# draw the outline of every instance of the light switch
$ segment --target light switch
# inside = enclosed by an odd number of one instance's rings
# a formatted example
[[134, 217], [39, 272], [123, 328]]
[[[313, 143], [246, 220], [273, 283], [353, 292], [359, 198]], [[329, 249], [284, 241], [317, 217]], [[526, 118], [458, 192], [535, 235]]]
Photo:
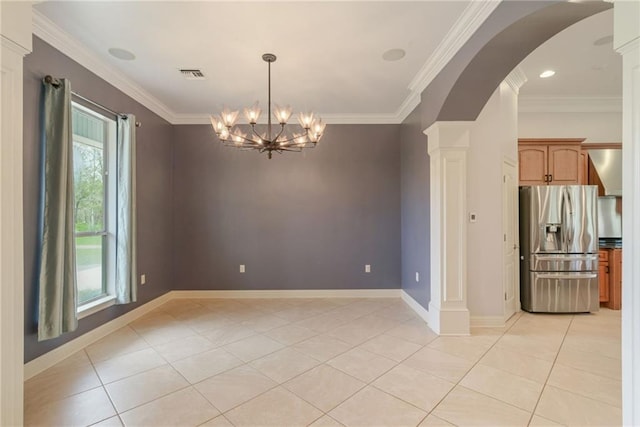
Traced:
[[141, 285], [147, 284], [146, 283], [146, 274], [142, 274], [140, 278], [140, 281]]
[[367, 265], [369, 264], [365, 265], [365, 271], [366, 273], [370, 273], [371, 271], [371, 265]]
[[245, 273], [245, 265], [241, 264], [239, 267], [239, 272], [241, 273]]

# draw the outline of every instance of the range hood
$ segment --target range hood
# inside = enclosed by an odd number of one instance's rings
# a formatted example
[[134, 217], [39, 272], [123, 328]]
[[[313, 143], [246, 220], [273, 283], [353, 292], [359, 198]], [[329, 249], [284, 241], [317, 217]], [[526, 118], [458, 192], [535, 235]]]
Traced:
[[622, 196], [622, 150], [618, 149], [591, 149], [589, 152], [589, 157], [603, 185], [605, 191], [605, 195], [610, 196]]

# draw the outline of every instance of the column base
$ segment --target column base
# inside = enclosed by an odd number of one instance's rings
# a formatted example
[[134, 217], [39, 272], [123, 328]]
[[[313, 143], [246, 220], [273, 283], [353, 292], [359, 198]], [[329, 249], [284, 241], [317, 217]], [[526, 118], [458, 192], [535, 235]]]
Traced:
[[430, 302], [428, 311], [429, 315], [429, 327], [439, 335], [462, 336], [466, 336], [470, 335], [470, 314], [468, 309], [464, 308], [442, 308]]

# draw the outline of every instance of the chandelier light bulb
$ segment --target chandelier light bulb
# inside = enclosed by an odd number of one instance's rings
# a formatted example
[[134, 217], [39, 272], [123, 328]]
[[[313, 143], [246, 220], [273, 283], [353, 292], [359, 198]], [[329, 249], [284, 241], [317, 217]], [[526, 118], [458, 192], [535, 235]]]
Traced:
[[290, 106], [281, 107], [276, 104], [275, 115], [278, 121], [281, 125], [286, 124], [292, 114], [292, 110]]
[[234, 126], [238, 117], [239, 111], [234, 111], [230, 110], [226, 107], [223, 108], [222, 116], [222, 120], [224, 124], [227, 128], [230, 128]]
[[261, 110], [258, 105], [257, 101], [252, 107], [244, 109], [245, 116], [248, 122], [253, 125], [256, 124], [260, 116], [261, 112]]
[[299, 113], [298, 118], [298, 120], [301, 126], [305, 129], [310, 129], [312, 122], [313, 124], [314, 117], [313, 113]]
[[[244, 109], [244, 115], [251, 129], [249, 134], [243, 133], [236, 125], [239, 111], [230, 109], [225, 106], [219, 116], [210, 116], [211, 124], [218, 138], [226, 145], [246, 149], [253, 149], [266, 153], [270, 159], [273, 152], [282, 153], [286, 151], [300, 152], [304, 148], [313, 148], [323, 135], [325, 125], [319, 117], [310, 112], [298, 114], [299, 129], [296, 125], [286, 125], [292, 115], [292, 108], [288, 105], [283, 107], [276, 105], [272, 110], [271, 97], [271, 64], [277, 60], [275, 55], [268, 53], [262, 56], [263, 60], [268, 63], [268, 87], [267, 122], [266, 126], [257, 124], [260, 116], [261, 110], [257, 102], [250, 107]], [[272, 113], [280, 126], [274, 129], [272, 125]], [[302, 133], [299, 132], [302, 127]]]

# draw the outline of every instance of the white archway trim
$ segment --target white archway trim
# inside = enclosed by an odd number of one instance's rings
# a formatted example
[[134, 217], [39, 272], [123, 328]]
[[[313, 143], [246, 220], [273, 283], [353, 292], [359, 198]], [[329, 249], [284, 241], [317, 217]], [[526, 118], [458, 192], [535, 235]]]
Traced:
[[0, 153], [0, 311], [2, 318], [0, 325], [0, 426], [15, 426], [23, 424], [23, 383], [24, 309], [23, 198], [23, 57], [31, 51], [31, 2], [2, 2], [0, 6], [1, 26], [1, 72], [0, 82], [2, 97], [0, 127], [2, 146]]
[[429, 326], [439, 335], [470, 335], [470, 317], [467, 301], [467, 225], [466, 221], [467, 199], [467, 154], [470, 138], [470, 130], [474, 122], [437, 122], [424, 131], [428, 138], [428, 152], [430, 156], [431, 246], [431, 300], [429, 304]]
[[640, 281], [640, 267], [636, 261], [640, 255], [640, 177], [640, 2], [616, 0], [614, 4], [614, 49], [623, 56], [623, 112], [622, 135], [623, 163], [623, 253], [624, 257], [622, 283], [622, 389], [623, 425], [640, 425], [640, 289], [637, 285]]

